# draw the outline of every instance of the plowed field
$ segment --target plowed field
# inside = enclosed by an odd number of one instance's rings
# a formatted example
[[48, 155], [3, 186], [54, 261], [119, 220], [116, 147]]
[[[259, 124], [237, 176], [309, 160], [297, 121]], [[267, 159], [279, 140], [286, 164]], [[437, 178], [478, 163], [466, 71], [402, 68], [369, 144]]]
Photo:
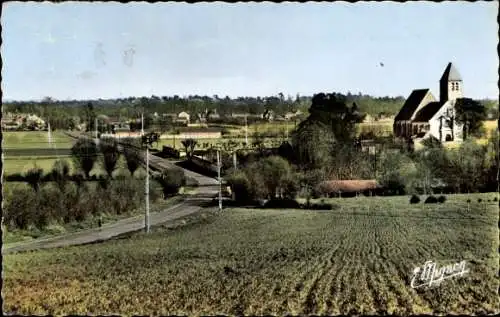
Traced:
[[[157, 228], [149, 235], [138, 233], [125, 238], [99, 244], [21, 254], [6, 255], [4, 259], [3, 288], [4, 311], [21, 314], [118, 314], [122, 315], [223, 314], [380, 314], [384, 313], [409, 314], [490, 314], [499, 312], [497, 292], [498, 282], [498, 203], [492, 201], [494, 194], [469, 195], [472, 200], [469, 212], [465, 195], [448, 196], [448, 201], [441, 205], [408, 205], [408, 197], [346, 199], [341, 210], [329, 211], [229, 209], [220, 214], [206, 212], [176, 229]], [[410, 285], [413, 269], [431, 260], [441, 266], [466, 260], [470, 272], [464, 276], [451, 278], [432, 288], [413, 289]]]

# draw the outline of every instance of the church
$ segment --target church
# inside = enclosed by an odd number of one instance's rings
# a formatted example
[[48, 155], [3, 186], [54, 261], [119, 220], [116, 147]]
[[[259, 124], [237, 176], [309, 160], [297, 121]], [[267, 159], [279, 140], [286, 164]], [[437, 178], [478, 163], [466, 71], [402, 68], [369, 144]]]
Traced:
[[429, 89], [421, 89], [413, 90], [394, 120], [393, 131], [395, 137], [402, 138], [424, 139], [432, 136], [441, 141], [441, 142], [462, 141], [462, 126], [456, 123], [454, 119], [455, 107], [456, 100], [463, 97], [463, 81], [458, 71], [452, 63], [449, 63], [446, 68], [440, 80], [440, 91], [439, 100], [436, 99]]

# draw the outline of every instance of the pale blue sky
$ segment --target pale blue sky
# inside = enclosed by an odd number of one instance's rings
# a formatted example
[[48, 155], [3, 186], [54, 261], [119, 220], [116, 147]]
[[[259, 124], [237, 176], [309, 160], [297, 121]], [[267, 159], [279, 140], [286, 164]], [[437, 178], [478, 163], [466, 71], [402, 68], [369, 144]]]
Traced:
[[465, 94], [473, 98], [498, 98], [497, 1], [474, 3], [395, 3], [391, 2], [377, 3], [252, 3], [228, 4], [223, 2], [194, 4], [176, 3], [66, 3], [62, 4], [40, 3], [9, 3], [4, 5], [2, 19], [2, 89], [5, 99], [28, 100], [48, 96], [59, 99], [104, 98], [159, 95], [192, 95], [247, 96], [289, 94], [311, 95], [318, 92], [359, 92], [379, 96], [408, 96], [412, 89], [429, 88], [438, 97], [438, 81], [448, 62], [453, 62], [463, 77]]

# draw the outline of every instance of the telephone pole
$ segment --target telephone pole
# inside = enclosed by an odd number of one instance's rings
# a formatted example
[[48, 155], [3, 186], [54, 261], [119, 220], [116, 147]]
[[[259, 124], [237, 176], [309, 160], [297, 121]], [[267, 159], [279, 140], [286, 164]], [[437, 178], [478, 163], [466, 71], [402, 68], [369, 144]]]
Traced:
[[144, 122], [143, 113], [141, 113], [141, 136], [144, 135]]
[[248, 130], [247, 119], [247, 115], [245, 115], [245, 145], [247, 148], [248, 144]]
[[96, 144], [98, 141], [98, 121], [96, 117], [95, 122], [95, 132]]
[[146, 233], [149, 233], [150, 229], [150, 225], [149, 204], [149, 145], [147, 142], [146, 147], [146, 174], [145, 197], [146, 206], [145, 221], [145, 225]]
[[221, 170], [221, 163], [220, 150], [217, 150], [217, 158], [218, 172], [219, 190], [219, 211], [222, 211], [222, 187], [220, 174]]
[[[146, 205], [145, 216], [145, 229], [146, 233], [149, 233], [150, 229], [150, 225], [149, 194], [149, 149], [150, 141], [149, 139], [147, 140], [142, 140], [146, 145], [146, 172], [145, 193], [145, 201]], [[143, 116], [141, 113], [141, 127], [142, 125], [141, 133], [141, 137], [144, 133], [143, 128]]]

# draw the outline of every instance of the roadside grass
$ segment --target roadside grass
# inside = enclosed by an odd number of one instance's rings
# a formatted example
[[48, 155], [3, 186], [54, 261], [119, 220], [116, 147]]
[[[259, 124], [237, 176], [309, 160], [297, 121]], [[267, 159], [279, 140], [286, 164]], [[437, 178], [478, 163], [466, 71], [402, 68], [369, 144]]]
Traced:
[[[342, 210], [328, 211], [294, 210], [226, 209], [221, 213], [210, 210], [174, 225], [154, 228], [150, 234], [140, 233], [98, 244], [17, 254], [4, 255], [4, 311], [10, 314], [58, 314], [183, 315], [232, 314], [243, 315], [380, 314], [494, 314], [499, 312], [497, 292], [498, 280], [498, 202], [484, 202], [484, 198], [493, 199], [497, 194], [491, 194], [447, 195], [448, 201], [443, 205], [410, 206], [408, 197], [386, 197], [329, 199], [342, 205]], [[413, 269], [430, 260], [435, 261], [439, 267], [465, 260], [470, 271], [465, 276], [444, 280], [442, 284], [431, 288], [414, 289], [410, 287]], [[471, 210], [467, 211], [467, 197], [472, 198]], [[477, 198], [482, 198], [484, 203], [477, 203]]]
[[[2, 142], [2, 148], [7, 149], [20, 149], [24, 148], [26, 149], [47, 148], [51, 148], [48, 138], [48, 131], [20, 131], [18, 132], [2, 132], [3, 141]], [[61, 149], [67, 149], [71, 148], [74, 143], [74, 139], [73, 139], [68, 136], [62, 131], [53, 131], [51, 134], [52, 141], [56, 148]]]

